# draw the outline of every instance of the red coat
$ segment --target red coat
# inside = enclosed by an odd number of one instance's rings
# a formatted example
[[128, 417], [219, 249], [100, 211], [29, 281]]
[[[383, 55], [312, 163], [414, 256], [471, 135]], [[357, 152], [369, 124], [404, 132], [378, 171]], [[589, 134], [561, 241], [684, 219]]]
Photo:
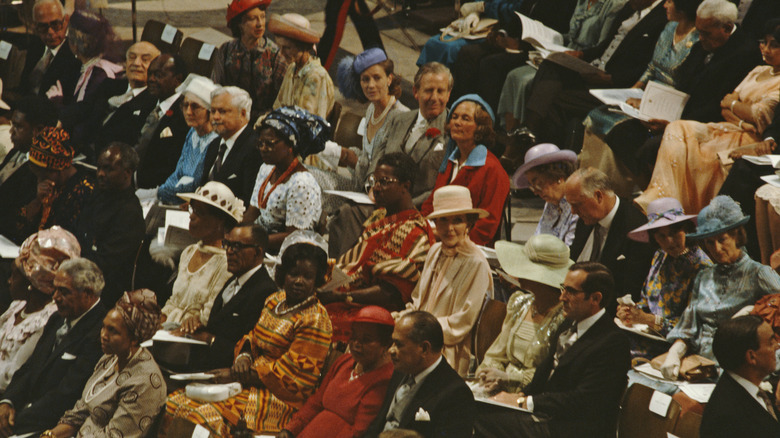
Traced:
[[[470, 154], [465, 164], [451, 183], [467, 187], [471, 194], [472, 202], [475, 208], [481, 208], [489, 212], [489, 216], [478, 220], [469, 235], [472, 241], [479, 245], [486, 245], [494, 241], [501, 219], [504, 206], [510, 190], [510, 184], [509, 177], [497, 158], [483, 145], [478, 145]], [[449, 184], [454, 164], [452, 160], [457, 158], [459, 152], [456, 147], [448, 156], [442, 167], [446, 164], [446, 168], [440, 168], [432, 193], [422, 206], [421, 211], [425, 217], [433, 212], [433, 194], [438, 188]]]

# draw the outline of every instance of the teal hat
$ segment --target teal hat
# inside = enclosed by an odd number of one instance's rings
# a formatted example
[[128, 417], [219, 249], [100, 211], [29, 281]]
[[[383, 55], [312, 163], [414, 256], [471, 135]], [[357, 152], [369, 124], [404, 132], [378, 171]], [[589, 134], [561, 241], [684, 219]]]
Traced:
[[447, 118], [448, 123], [452, 116], [452, 112], [461, 102], [468, 101], [474, 102], [482, 106], [484, 110], [488, 113], [493, 123], [497, 122], [496, 121], [495, 115], [490, 105], [482, 98], [476, 94], [468, 94], [463, 96], [458, 99], [452, 104], [451, 109]]
[[728, 196], [724, 195], [719, 195], [712, 199], [709, 205], [703, 208], [699, 213], [697, 219], [697, 228], [695, 233], [687, 234], [686, 237], [690, 239], [701, 239], [713, 236], [738, 227], [743, 225], [750, 220], [750, 216], [743, 213], [738, 203]]

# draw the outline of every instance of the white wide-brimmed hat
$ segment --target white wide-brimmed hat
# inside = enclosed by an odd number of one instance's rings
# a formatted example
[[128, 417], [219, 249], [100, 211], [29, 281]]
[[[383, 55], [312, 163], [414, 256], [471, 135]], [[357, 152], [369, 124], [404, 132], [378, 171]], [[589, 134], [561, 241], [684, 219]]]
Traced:
[[478, 214], [480, 218], [486, 218], [489, 214], [486, 210], [478, 208], [473, 208], [473, 205], [469, 189], [463, 186], [457, 185], [448, 185], [439, 188], [433, 194], [433, 212], [426, 219], [433, 219], [448, 216], [467, 214]]
[[568, 246], [557, 237], [547, 234], [539, 234], [531, 237], [525, 245], [504, 241], [497, 241], [495, 245], [498, 260], [502, 269], [510, 275], [516, 278], [530, 280], [556, 288], [560, 287], [570, 266], [574, 263], [570, 258], [570, 251]]
[[197, 189], [195, 193], [181, 193], [177, 195], [186, 201], [196, 200], [216, 208], [226, 213], [238, 222], [241, 222], [245, 209], [243, 201], [235, 196], [228, 186], [222, 183], [214, 181], [210, 181]]

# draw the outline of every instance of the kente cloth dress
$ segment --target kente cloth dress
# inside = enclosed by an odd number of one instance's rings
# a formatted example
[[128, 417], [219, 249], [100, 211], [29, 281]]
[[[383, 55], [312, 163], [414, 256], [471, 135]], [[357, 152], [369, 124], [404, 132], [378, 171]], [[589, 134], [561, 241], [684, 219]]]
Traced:
[[94, 373], [86, 383], [82, 396], [71, 410], [65, 412], [59, 422], [73, 426], [78, 430], [76, 437], [83, 438], [108, 437], [141, 438], [147, 435], [166, 399], [167, 389], [161, 372], [149, 351], [141, 347], [131, 358], [125, 367], [119, 372], [116, 367], [117, 359], [116, 355], [104, 355], [96, 365]]
[[557, 205], [547, 202], [545, 203], [542, 214], [534, 234], [550, 234], [556, 236], [568, 246], [572, 244], [576, 228], [576, 223], [580, 217], [572, 212], [570, 204], [562, 197]]
[[[666, 336], [676, 325], [689, 303], [691, 291], [696, 275], [706, 267], [711, 267], [713, 263], [700, 247], [694, 245], [684, 254], [677, 257], [672, 257], [660, 249], [655, 252], [649, 272], [640, 296], [637, 306], [640, 310], [663, 318], [659, 332], [662, 336]], [[632, 352], [632, 357], [639, 356], [650, 359], [668, 350], [668, 345], [646, 340], [647, 339], [639, 336], [630, 336]]]
[[483, 361], [477, 370], [488, 369], [496, 369], [507, 373], [510, 380], [505, 390], [511, 392], [522, 391], [532, 380], [537, 366], [547, 357], [550, 347], [550, 339], [564, 320], [562, 304], [558, 304], [548, 311], [541, 323], [535, 324], [530, 320], [526, 320], [529, 312], [533, 312], [534, 295], [520, 291], [513, 294], [507, 302], [507, 313], [502, 325], [501, 332], [486, 353]]
[[[564, 37], [565, 45], [572, 50], [583, 50], [600, 45], [609, 35], [618, 13], [626, 3], [626, 0], [599, 0], [591, 5], [589, 0], [578, 0], [569, 24], [569, 31]], [[537, 69], [529, 65], [525, 65], [512, 70], [506, 77], [499, 101], [496, 113], [501, 114], [512, 113], [517, 120], [523, 122], [525, 113], [525, 104], [530, 95], [531, 88]]]
[[718, 322], [728, 319], [745, 306], [752, 305], [764, 295], [775, 293], [780, 289], [780, 277], [772, 268], [751, 259], [744, 250], [736, 262], [726, 265], [719, 264], [703, 268], [695, 278], [690, 297], [690, 303], [683, 313], [678, 323], [667, 335], [667, 340], [673, 342], [678, 339], [684, 340], [688, 346], [688, 354], [695, 353], [716, 360], [712, 351], [712, 341]]
[[385, 397], [390, 379], [393, 373], [393, 363], [389, 362], [382, 366], [353, 378], [353, 370], [357, 361], [347, 352], [334, 362], [318, 390], [312, 395], [284, 428], [292, 433], [297, 438], [358, 438], [362, 436], [380, 409]]
[[273, 105], [274, 109], [286, 106], [297, 106], [311, 113], [326, 119], [335, 102], [335, 91], [333, 83], [327, 71], [322, 67], [319, 58], [311, 57], [296, 73], [296, 63], [288, 64], [279, 92]]
[[314, 392], [330, 346], [331, 336], [331, 324], [326, 310], [319, 302], [287, 312], [277, 312], [277, 307], [286, 297], [284, 290], [270, 296], [253, 331], [243, 337], [236, 346], [234, 357], [249, 349], [253, 360], [252, 367], [264, 385], [260, 387], [244, 387], [242, 392], [221, 402], [201, 403], [186, 397], [184, 389], [170, 394], [165, 408], [169, 414], [203, 426], [217, 436], [227, 436], [231, 426], [235, 426], [243, 415], [248, 428], [258, 433], [275, 433], [284, 428], [294, 414]]
[[26, 300], [15, 300], [10, 305], [8, 309], [0, 318], [0, 392], [5, 391], [15, 372], [25, 363], [32, 353], [43, 332], [44, 327], [53, 313], [57, 311], [56, 304], [52, 301], [45, 305], [42, 309], [27, 316], [18, 324], [14, 325], [16, 317], [27, 305]]
[[[168, 316], [166, 322], [174, 322], [179, 323], [191, 316], [198, 316], [204, 326], [207, 322], [214, 300], [224, 285], [232, 275], [227, 269], [227, 258], [224, 250], [204, 245], [200, 242], [191, 245], [184, 249], [179, 260], [178, 275], [173, 285], [171, 296], [162, 309], [162, 313]], [[188, 266], [196, 251], [204, 251], [212, 254], [208, 261], [195, 272], [190, 272]]]
[[160, 201], [167, 204], [180, 204], [184, 201], [176, 195], [179, 193], [191, 193], [195, 191], [202, 178], [203, 172], [203, 165], [209, 144], [219, 136], [216, 132], [212, 131], [200, 137], [195, 128], [191, 128], [187, 135], [181, 154], [174, 171], [163, 184], [158, 187], [157, 196]]
[[302, 230], [312, 230], [319, 220], [322, 212], [322, 199], [320, 187], [310, 172], [295, 172], [286, 180], [271, 191], [275, 184], [267, 183], [262, 196], [269, 196], [266, 207], [262, 209], [259, 204], [259, 192], [264, 182], [274, 170], [275, 166], [263, 164], [260, 167], [250, 201], [250, 205], [259, 209], [260, 214], [255, 222], [264, 227], [268, 233], [277, 233], [285, 231], [287, 227], [292, 227]]
[[755, 121], [756, 132], [748, 131], [731, 122], [703, 123], [692, 121], [678, 121], [670, 123], [665, 130], [652, 177], [649, 186], [635, 201], [644, 211], [653, 200], [665, 197], [672, 197], [680, 200], [684, 210], [690, 214], [696, 214], [717, 194], [727, 175], [727, 171], [721, 166], [717, 153], [730, 151], [744, 145], [755, 143], [763, 140], [761, 134], [771, 122], [780, 97], [780, 76], [771, 75], [772, 66], [759, 66], [750, 72], [735, 90], [741, 103], [749, 104]]
[[405, 306], [408, 311], [419, 310], [428, 312], [435, 316], [442, 327], [444, 338], [444, 348], [442, 352], [445, 358], [455, 371], [464, 376], [468, 374], [471, 354], [471, 331], [477, 320], [485, 298], [493, 296], [493, 284], [490, 267], [482, 251], [466, 236], [464, 241], [455, 248], [444, 248], [441, 242], [434, 244], [429, 251], [420, 279], [412, 295], [412, 301]]
[[[418, 281], [431, 244], [435, 239], [430, 227], [424, 217], [415, 209], [406, 210], [387, 217], [385, 208], [379, 208], [366, 222], [366, 226], [357, 243], [337, 260], [336, 266], [343, 271], [351, 278], [351, 282], [340, 290], [346, 292], [384, 283], [392, 285], [400, 294], [400, 299], [405, 304], [411, 301], [411, 295]], [[333, 341], [348, 342], [351, 332], [351, 319], [363, 305], [337, 302], [326, 306], [333, 325]]]
[[239, 39], [234, 39], [223, 44], [217, 51], [211, 78], [213, 82], [217, 84], [237, 86], [249, 92], [252, 99], [252, 114], [259, 114], [271, 110], [284, 78], [287, 64], [278, 47], [275, 43], [264, 36], [254, 49], [247, 49]]

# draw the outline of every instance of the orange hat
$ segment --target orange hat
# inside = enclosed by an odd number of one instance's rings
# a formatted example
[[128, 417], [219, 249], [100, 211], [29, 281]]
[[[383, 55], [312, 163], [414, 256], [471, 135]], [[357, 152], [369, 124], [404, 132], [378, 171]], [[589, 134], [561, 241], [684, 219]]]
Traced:
[[228, 6], [226, 18], [229, 25], [232, 19], [244, 12], [252, 8], [259, 6], [269, 6], [272, 0], [233, 0]]
[[355, 315], [352, 320], [352, 322], [363, 322], [383, 325], [394, 326], [394, 321], [390, 312], [382, 307], [374, 305], [369, 305], [360, 309]]

